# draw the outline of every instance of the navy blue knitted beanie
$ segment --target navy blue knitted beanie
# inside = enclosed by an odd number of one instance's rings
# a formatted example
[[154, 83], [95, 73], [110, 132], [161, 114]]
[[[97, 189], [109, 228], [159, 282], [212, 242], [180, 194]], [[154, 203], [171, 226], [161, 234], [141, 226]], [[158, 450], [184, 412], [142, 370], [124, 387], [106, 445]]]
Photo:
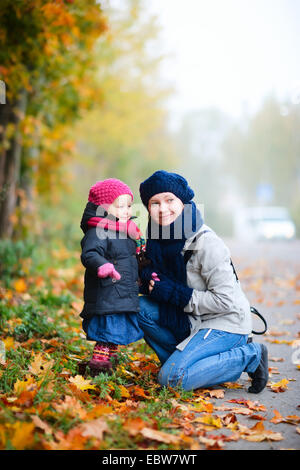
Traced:
[[194, 191], [189, 187], [187, 182], [185, 178], [175, 173], [171, 173], [163, 170], [159, 170], [154, 173], [148, 178], [140, 184], [140, 196], [143, 203], [147, 209], [148, 205], [149, 199], [156, 194], [167, 192], [171, 192], [176, 196], [185, 204], [191, 201], [194, 196]]

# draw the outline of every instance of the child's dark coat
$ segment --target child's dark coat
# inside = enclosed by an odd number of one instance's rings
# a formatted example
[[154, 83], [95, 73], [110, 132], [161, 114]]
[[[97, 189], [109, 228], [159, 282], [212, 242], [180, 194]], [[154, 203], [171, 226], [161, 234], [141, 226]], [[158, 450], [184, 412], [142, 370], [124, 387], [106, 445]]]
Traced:
[[[89, 218], [96, 216], [96, 212], [97, 206], [89, 202], [87, 205], [82, 218], [81, 227], [85, 234], [81, 242], [82, 253], [81, 260], [86, 269], [84, 281], [84, 308], [80, 315], [84, 319], [95, 315], [102, 315], [115, 313], [134, 312], [138, 312], [139, 308], [138, 291], [139, 293], [138, 278], [138, 266], [136, 256], [136, 245], [135, 241], [129, 238], [125, 238], [124, 233], [120, 234], [110, 231], [106, 231], [95, 227], [87, 228], [87, 222]], [[122, 278], [118, 281], [114, 280], [110, 277], [102, 279], [98, 278], [97, 271], [99, 267], [108, 262], [113, 263], [116, 269], [120, 274]]]

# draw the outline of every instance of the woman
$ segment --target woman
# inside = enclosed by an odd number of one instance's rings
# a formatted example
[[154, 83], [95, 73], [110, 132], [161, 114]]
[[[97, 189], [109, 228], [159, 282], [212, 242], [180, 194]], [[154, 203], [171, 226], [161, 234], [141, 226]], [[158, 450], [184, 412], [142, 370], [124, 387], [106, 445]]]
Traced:
[[[252, 330], [250, 306], [235, 275], [231, 262], [229, 250], [213, 230], [203, 223], [201, 214], [192, 200], [194, 193], [182, 176], [164, 171], [157, 171], [140, 185], [141, 198], [149, 213], [146, 253], [152, 264], [143, 269], [141, 275], [142, 285], [141, 292], [146, 295], [140, 297], [140, 311], [138, 315], [138, 323], [143, 330], [145, 340], [155, 351], [162, 364], [158, 378], [160, 385], [171, 386], [181, 385], [186, 391], [237, 380], [245, 370], [253, 381], [248, 392], [259, 393], [266, 386], [268, 378], [268, 354], [265, 346], [258, 343], [247, 343], [248, 337]], [[186, 264], [186, 256], [190, 251], [191, 255]]]

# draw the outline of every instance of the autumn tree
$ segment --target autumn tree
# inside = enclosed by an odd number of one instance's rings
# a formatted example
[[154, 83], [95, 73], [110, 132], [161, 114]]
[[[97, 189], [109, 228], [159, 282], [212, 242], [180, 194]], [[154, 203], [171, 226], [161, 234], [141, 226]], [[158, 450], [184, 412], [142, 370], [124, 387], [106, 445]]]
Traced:
[[86, 196], [87, 188], [96, 180], [114, 176], [123, 179], [137, 191], [140, 181], [150, 174], [156, 168], [170, 168], [177, 163], [177, 158], [174, 142], [167, 127], [167, 115], [165, 109], [165, 103], [172, 90], [162, 82], [159, 75], [161, 62], [163, 58], [158, 49], [159, 28], [155, 17], [148, 14], [145, 0], [124, 0], [119, 8], [119, 2], [103, 2], [103, 9], [109, 20], [109, 33], [100, 38], [95, 51], [99, 68], [98, 76], [103, 89], [103, 105], [83, 113], [83, 119], [72, 129], [77, 143], [77, 165], [72, 167], [72, 171], [77, 174], [78, 188]]
[[79, 116], [82, 109], [87, 108], [101, 100], [101, 90], [94, 77], [95, 66], [93, 49], [96, 42], [106, 29], [106, 20], [98, 0], [19, 0], [15, 2], [8, 0], [2, 0], [0, 6], [0, 79], [6, 84], [6, 103], [0, 105], [0, 238], [12, 237], [14, 226], [18, 221], [16, 207], [35, 190], [50, 193], [59, 176], [59, 169], [63, 160], [69, 155], [72, 145], [66, 138], [68, 128]]

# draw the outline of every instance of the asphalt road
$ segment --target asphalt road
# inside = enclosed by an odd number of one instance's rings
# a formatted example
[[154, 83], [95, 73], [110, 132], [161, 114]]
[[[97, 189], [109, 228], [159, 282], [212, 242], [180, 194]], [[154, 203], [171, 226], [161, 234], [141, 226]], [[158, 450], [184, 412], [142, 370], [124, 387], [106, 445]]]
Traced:
[[[239, 242], [232, 240], [224, 240], [231, 252], [233, 262], [244, 290], [251, 304], [255, 306], [264, 316], [268, 323], [268, 332], [262, 336], [254, 336], [253, 341], [262, 342], [267, 346], [269, 353], [269, 361], [270, 377], [268, 386], [259, 394], [255, 395], [247, 392], [250, 382], [247, 374], [243, 373], [238, 382], [244, 389], [226, 389], [224, 399], [212, 399], [215, 406], [230, 405], [227, 400], [236, 399], [244, 399], [258, 402], [266, 407], [266, 411], [257, 413], [265, 418], [263, 424], [265, 428], [277, 433], [281, 433], [284, 439], [279, 441], [273, 441], [251, 442], [241, 439], [235, 442], [226, 442], [225, 449], [256, 449], [300, 449], [300, 421], [297, 425], [284, 422], [276, 424], [270, 422], [276, 409], [283, 417], [292, 416], [300, 416], [300, 370], [294, 362], [298, 358], [300, 365], [300, 240], [288, 242], [261, 242], [253, 244]], [[288, 379], [287, 390], [280, 392], [273, 392], [270, 385], [278, 382], [284, 379]], [[238, 421], [250, 428], [259, 422], [239, 413]], [[262, 324], [254, 319], [255, 330], [262, 329]]]

